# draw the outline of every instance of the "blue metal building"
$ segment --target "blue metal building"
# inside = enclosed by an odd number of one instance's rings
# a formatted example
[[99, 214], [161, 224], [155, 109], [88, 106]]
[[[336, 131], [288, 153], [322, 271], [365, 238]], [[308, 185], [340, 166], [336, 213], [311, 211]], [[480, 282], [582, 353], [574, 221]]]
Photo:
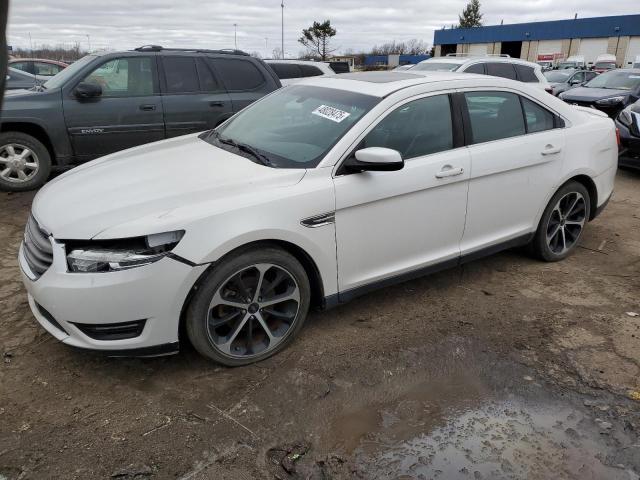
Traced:
[[487, 26], [482, 27], [445, 29], [436, 31], [434, 37], [434, 44], [436, 48], [436, 56], [451, 53], [505, 53], [535, 61], [538, 55], [559, 54], [563, 56], [583, 55], [588, 63], [592, 62], [597, 55], [608, 53], [616, 56], [621, 66], [631, 62], [640, 54], [640, 14], [601, 17]]

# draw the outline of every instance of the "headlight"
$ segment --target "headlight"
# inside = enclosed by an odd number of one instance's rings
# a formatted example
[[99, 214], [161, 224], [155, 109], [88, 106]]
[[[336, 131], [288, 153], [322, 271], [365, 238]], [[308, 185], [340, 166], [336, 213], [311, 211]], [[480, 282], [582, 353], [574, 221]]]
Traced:
[[67, 246], [70, 251], [67, 256], [68, 271], [82, 273], [89, 273], [108, 272], [124, 270], [150, 264], [159, 260], [168, 254], [178, 243], [184, 235], [184, 231], [173, 231], [141, 237], [113, 240], [78, 242], [68, 242]]
[[624, 96], [614, 96], [616, 97], [612, 97], [598, 100], [594, 103], [601, 105], [614, 105], [618, 103], [624, 102], [625, 98]]

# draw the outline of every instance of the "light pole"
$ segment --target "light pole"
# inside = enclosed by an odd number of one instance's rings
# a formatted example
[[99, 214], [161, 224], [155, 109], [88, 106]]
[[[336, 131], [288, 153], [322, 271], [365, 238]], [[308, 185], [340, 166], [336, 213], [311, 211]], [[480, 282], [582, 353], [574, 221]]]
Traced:
[[284, 3], [285, 2], [281, 1], [281, 51], [282, 59], [286, 58], [285, 57], [284, 50]]
[[86, 34], [86, 35], [88, 42], [88, 51], [90, 54], [91, 50], [90, 35], [88, 34]]
[[235, 48], [237, 51], [237, 23], [235, 23], [233, 24], [234, 28], [234, 38]]

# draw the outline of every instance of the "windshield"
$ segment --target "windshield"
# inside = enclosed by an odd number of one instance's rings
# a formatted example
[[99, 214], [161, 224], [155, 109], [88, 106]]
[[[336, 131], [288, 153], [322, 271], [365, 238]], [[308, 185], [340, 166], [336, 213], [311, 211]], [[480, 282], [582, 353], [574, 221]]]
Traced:
[[575, 62], [562, 62], [564, 63], [560, 63], [559, 68], [564, 69], [577, 67], [577, 63]]
[[49, 79], [43, 86], [47, 89], [53, 89], [61, 87], [68, 79], [75, 75], [75, 73], [85, 66], [85, 65], [97, 57], [94, 55], [88, 55], [73, 63]]
[[618, 71], [608, 71], [610, 72], [603, 73], [593, 79], [584, 85], [586, 88], [598, 88], [624, 90], [629, 90], [634, 89], [640, 86], [640, 72]]
[[[300, 85], [293, 85], [277, 91], [243, 110], [228, 122], [214, 131], [204, 134], [201, 138], [218, 147], [241, 154], [256, 153], [266, 161], [261, 162], [277, 168], [314, 168], [334, 144], [368, 111], [379, 102], [379, 98], [352, 92], [328, 88]], [[248, 157], [255, 161], [256, 154]]]
[[549, 82], [553, 82], [558, 83], [566, 82], [569, 77], [574, 73], [574, 70], [567, 69], [562, 71], [553, 71], [545, 72], [544, 75]]
[[604, 62], [599, 62], [595, 63], [594, 67], [597, 68], [614, 68], [615, 66], [615, 62], [611, 61], [602, 61]]
[[412, 68], [412, 70], [421, 71], [454, 71], [461, 66], [457, 63], [439, 62], [435, 62], [428, 61], [426, 62], [419, 63]]

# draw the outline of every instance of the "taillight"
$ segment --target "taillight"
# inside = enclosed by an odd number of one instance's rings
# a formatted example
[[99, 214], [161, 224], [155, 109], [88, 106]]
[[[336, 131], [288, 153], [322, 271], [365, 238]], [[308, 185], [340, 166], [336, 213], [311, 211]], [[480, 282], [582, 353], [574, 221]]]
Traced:
[[621, 145], [620, 133], [619, 128], [616, 128], [616, 139], [618, 147], [622, 146]]

